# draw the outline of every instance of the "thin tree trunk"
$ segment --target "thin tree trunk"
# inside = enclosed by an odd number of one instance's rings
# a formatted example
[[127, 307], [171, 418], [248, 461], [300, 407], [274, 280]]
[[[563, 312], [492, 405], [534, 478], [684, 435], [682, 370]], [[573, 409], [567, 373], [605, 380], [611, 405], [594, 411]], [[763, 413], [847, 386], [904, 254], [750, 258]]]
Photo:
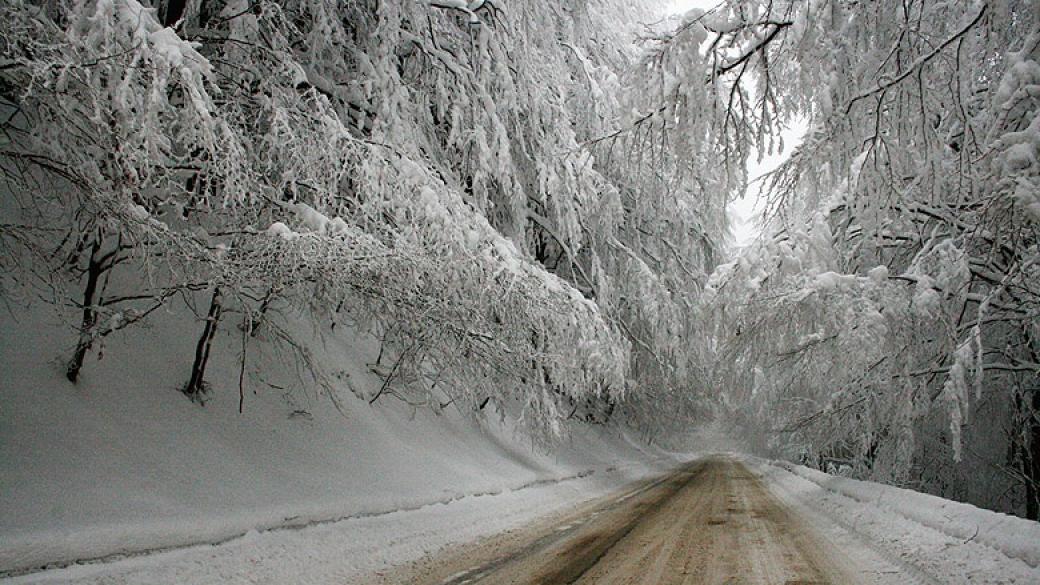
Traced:
[[204, 379], [205, 371], [210, 353], [213, 339], [215, 335], [222, 311], [222, 292], [218, 285], [214, 290], [204, 329], [197, 343], [194, 362], [192, 368], [191, 376], [183, 391], [186, 395], [194, 401], [200, 400], [207, 390]]
[[273, 285], [269, 289], [262, 300], [255, 317], [251, 315], [248, 323], [249, 333], [251, 337], [256, 337], [266, 317], [266, 313], [269, 308], [271, 303], [278, 291]]
[[100, 239], [95, 239], [92, 245], [87, 270], [87, 281], [84, 291], [82, 306], [82, 315], [79, 338], [74, 353], [67, 366], [66, 377], [71, 383], [76, 383], [86, 355], [93, 342], [94, 328], [97, 322], [97, 313], [95, 307], [95, 297], [99, 280], [103, 270], [103, 262], [99, 255], [101, 244]]
[[1026, 478], [1026, 518], [1033, 520], [1040, 520], [1040, 493], [1038, 493], [1038, 485], [1040, 485], [1040, 389], [1035, 389], [1031, 392], [1032, 396], [1031, 402], [1032, 408], [1027, 417], [1029, 443], [1028, 448], [1028, 457], [1024, 458], [1023, 465]]
[[247, 351], [247, 323], [251, 322], [247, 314], [244, 320], [242, 331], [242, 352], [240, 366], [238, 385], [239, 387], [239, 401], [238, 410], [240, 414], [243, 413], [244, 407], [244, 377], [246, 365]]

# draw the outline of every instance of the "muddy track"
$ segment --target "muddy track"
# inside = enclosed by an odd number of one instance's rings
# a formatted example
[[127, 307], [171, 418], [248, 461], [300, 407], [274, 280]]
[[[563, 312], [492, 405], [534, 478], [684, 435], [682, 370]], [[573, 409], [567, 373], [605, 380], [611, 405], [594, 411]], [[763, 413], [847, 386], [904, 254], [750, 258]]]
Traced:
[[646, 482], [619, 496], [597, 501], [564, 517], [554, 519], [422, 561], [381, 578], [378, 583], [409, 583], [417, 585], [709, 585], [849, 585], [875, 583], [866, 569], [855, 567], [797, 516], [785, 508], [744, 465], [724, 457], [702, 460], [656, 482]]

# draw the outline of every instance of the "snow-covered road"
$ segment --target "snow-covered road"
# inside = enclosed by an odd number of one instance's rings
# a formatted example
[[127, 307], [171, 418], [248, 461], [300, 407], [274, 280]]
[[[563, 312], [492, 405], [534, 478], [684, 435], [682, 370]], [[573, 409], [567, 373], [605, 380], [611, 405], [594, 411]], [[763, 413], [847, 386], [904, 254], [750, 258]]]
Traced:
[[[726, 454], [701, 458], [673, 473], [620, 486], [604, 474], [415, 509], [288, 530], [255, 533], [218, 545], [207, 545], [101, 563], [78, 565], [3, 580], [4, 585], [69, 583], [79, 585], [218, 583], [393, 585], [483, 585], [512, 583], [657, 584], [743, 583], [748, 585], [804, 583], [895, 585], [1040, 583], [1040, 571], [1032, 564], [1040, 544], [1036, 524], [909, 491], [825, 475], [791, 465]], [[959, 534], [970, 521], [977, 529], [966, 539]]]
[[798, 513], [781, 503], [743, 463], [731, 457], [711, 457], [700, 460], [661, 481], [572, 514], [534, 524], [518, 532], [427, 559], [412, 566], [373, 580], [373, 584], [408, 583], [419, 585], [546, 585], [550, 584], [609, 585], [633, 584], [676, 585], [713, 584], [774, 585], [797, 584], [888, 585], [913, 583], [909, 574], [861, 546], [848, 551], [831, 543], [828, 534], [818, 531]]

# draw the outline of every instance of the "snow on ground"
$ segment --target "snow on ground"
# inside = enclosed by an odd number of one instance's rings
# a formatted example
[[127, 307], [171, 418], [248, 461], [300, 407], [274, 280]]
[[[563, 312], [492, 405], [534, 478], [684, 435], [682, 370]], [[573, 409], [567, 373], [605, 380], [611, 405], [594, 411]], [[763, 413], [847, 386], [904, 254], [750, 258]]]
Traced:
[[[208, 379], [214, 387], [204, 407], [192, 403], [176, 390], [187, 379], [201, 323], [185, 310], [170, 310], [151, 324], [107, 339], [102, 352], [89, 355], [80, 384], [73, 386], [64, 379], [62, 366], [75, 342], [74, 330], [44, 311], [0, 311], [0, 515], [0, 573], [11, 574], [88, 559], [232, 540], [219, 547], [205, 546], [21, 577], [16, 582], [65, 582], [96, 574], [103, 583], [306, 582], [303, 577], [286, 580], [284, 572], [304, 564], [314, 564], [314, 582], [378, 567], [386, 560], [400, 562], [432, 545], [505, 529], [552, 507], [587, 498], [676, 463], [669, 454], [640, 447], [615, 428], [575, 426], [575, 434], [551, 454], [535, 449], [506, 417], [490, 411], [480, 424], [451, 406], [441, 409], [413, 408], [387, 394], [372, 406], [367, 402], [383, 381], [368, 366], [379, 350], [370, 337], [338, 330], [320, 342], [307, 325], [292, 331], [312, 347], [315, 361], [330, 370], [342, 411], [295, 372], [295, 366], [254, 339], [247, 351], [244, 413], [238, 414], [238, 385], [242, 335], [233, 316], [222, 322]], [[251, 531], [329, 522], [302, 530]], [[435, 526], [453, 528], [423, 540]]]
[[361, 582], [362, 577], [415, 559], [448, 546], [468, 542], [522, 526], [535, 518], [604, 494], [646, 473], [649, 468], [638, 466], [556, 483], [549, 483], [494, 495], [467, 497], [453, 502], [375, 516], [355, 518], [297, 529], [253, 532], [216, 546], [199, 546], [105, 563], [72, 566], [0, 581], [6, 585], [47, 584], [93, 585], [236, 584], [329, 584], [346, 585]]
[[799, 511], [835, 540], [835, 544], [849, 551], [866, 548], [877, 552], [895, 567], [913, 576], [920, 583], [929, 585], [982, 584], [1040, 584], [1040, 569], [1035, 565], [1040, 553], [1040, 524], [909, 490], [833, 476], [790, 463], [747, 458], [746, 463], [764, 478], [772, 491], [785, 503]]
[[[182, 312], [162, 314], [153, 326], [107, 341], [100, 360], [90, 357], [81, 384], [70, 386], [62, 376], [62, 361], [75, 341], [69, 328], [45, 313], [0, 316], [0, 480], [0, 569], [11, 574], [51, 565], [47, 570], [0, 579], [9, 584], [346, 583], [447, 547], [521, 526], [538, 517], [605, 494], [639, 478], [665, 471], [681, 458], [641, 446], [613, 427], [575, 426], [573, 436], [550, 455], [532, 447], [505, 417], [489, 416], [480, 424], [453, 409], [415, 409], [389, 396], [370, 406], [368, 399], [382, 382], [367, 365], [378, 351], [370, 337], [342, 332], [314, 344], [316, 361], [339, 368], [332, 372], [342, 411], [291, 372], [294, 368], [255, 342], [247, 362], [245, 413], [237, 414], [240, 332], [232, 322], [223, 327], [210, 377], [214, 392], [204, 407], [189, 402], [176, 389], [186, 376], [199, 323]], [[921, 583], [1040, 583], [1040, 525], [915, 492], [831, 476], [794, 465], [747, 458], [778, 496], [828, 533], [849, 554], [877, 559], [878, 571], [909, 571]], [[703, 451], [741, 450], [719, 427], [691, 431], [689, 440]], [[101, 557], [106, 561], [60, 567], [73, 561]]]

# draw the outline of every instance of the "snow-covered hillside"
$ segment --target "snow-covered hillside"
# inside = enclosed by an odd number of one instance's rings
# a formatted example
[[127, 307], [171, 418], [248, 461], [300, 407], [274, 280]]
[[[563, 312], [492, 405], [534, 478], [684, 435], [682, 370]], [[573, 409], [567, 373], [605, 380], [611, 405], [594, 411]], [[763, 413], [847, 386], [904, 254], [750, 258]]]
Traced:
[[[91, 357], [77, 386], [64, 379], [62, 366], [70, 331], [48, 312], [11, 309], [0, 324], [0, 397], [0, 571], [21, 571], [78, 560], [230, 539], [252, 530], [305, 525], [312, 522], [375, 515], [488, 494], [506, 493], [559, 482], [579, 484], [583, 490], [564, 490], [570, 499], [581, 498], [675, 464], [673, 457], [633, 444], [616, 427], [575, 426], [569, 440], [549, 454], [515, 429], [515, 418], [507, 413], [482, 412], [479, 421], [452, 408], [414, 408], [387, 394], [371, 406], [366, 398], [378, 391], [383, 380], [366, 365], [374, 361], [379, 349], [370, 337], [342, 335], [324, 342], [305, 336], [320, 367], [336, 366], [335, 392], [341, 408], [300, 381], [290, 365], [251, 346], [244, 377], [244, 413], [238, 413], [240, 331], [233, 326], [218, 333], [209, 399], [203, 407], [188, 400], [178, 389], [189, 372], [197, 323], [187, 311], [163, 313], [152, 328], [140, 329], [106, 343], [100, 362]], [[552, 491], [533, 501], [549, 507], [561, 494]]]

